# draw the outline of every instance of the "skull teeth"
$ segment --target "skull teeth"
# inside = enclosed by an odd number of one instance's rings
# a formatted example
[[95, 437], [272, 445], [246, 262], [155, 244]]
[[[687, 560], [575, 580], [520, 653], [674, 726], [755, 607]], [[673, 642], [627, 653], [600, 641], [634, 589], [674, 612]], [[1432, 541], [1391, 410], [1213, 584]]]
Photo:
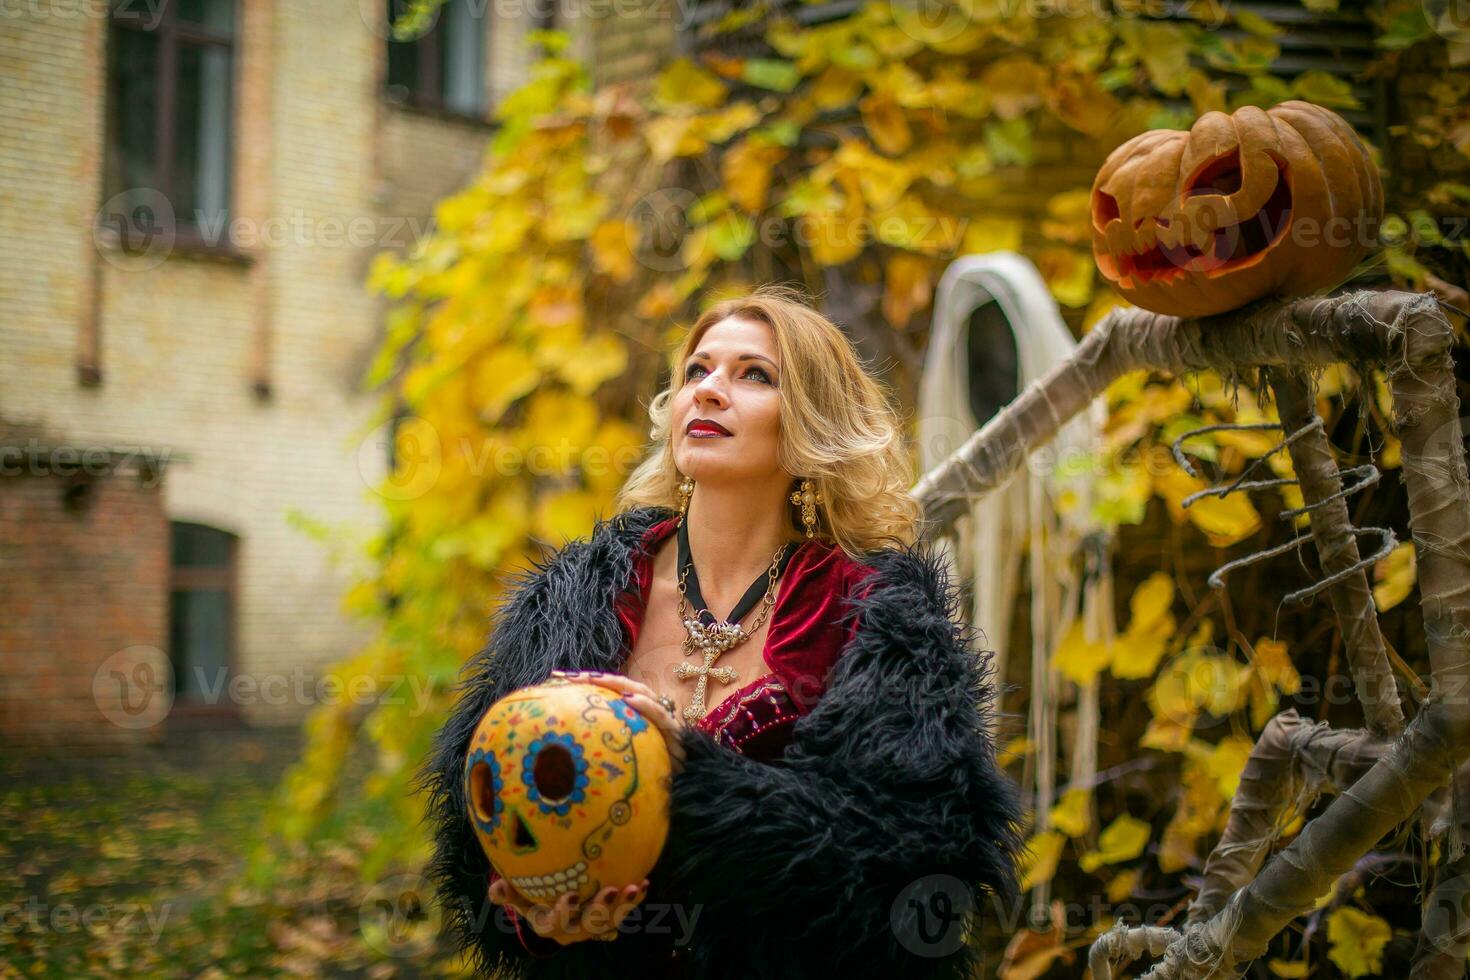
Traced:
[[549, 875], [514, 877], [510, 879], [515, 888], [527, 897], [540, 900], [553, 900], [565, 892], [578, 890], [588, 882], [587, 863], [579, 861], [575, 866]]

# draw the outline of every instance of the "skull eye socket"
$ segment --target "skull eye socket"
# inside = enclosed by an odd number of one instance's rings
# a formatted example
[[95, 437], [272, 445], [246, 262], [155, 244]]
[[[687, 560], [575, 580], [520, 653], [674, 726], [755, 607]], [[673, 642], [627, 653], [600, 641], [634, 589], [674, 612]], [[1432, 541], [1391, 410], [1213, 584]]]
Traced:
[[1230, 195], [1239, 192], [1242, 186], [1242, 173], [1238, 147], [1225, 155], [1212, 161], [1201, 170], [1190, 184], [1185, 193], [1186, 197], [1204, 194]]
[[532, 780], [542, 798], [548, 802], [562, 801], [570, 796], [575, 785], [575, 764], [571, 754], [563, 745], [552, 743], [540, 749], [532, 765]]
[[496, 807], [495, 789], [490, 766], [482, 761], [476, 763], [471, 767], [469, 781], [470, 799], [476, 818], [485, 823], [493, 823], [495, 815]]
[[1120, 211], [1116, 197], [1098, 189], [1093, 196], [1093, 217], [1094, 223], [1099, 230], [1104, 229], [1109, 222], [1120, 218]]

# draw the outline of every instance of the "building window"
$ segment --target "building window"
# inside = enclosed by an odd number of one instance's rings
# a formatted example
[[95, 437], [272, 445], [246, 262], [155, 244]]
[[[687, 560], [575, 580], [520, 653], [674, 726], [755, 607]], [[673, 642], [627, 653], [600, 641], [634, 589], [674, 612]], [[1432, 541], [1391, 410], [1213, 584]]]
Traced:
[[229, 672], [234, 659], [237, 568], [237, 539], [233, 534], [200, 524], [173, 522], [171, 526], [171, 563], [169, 653], [174, 673], [176, 701], [183, 704], [206, 704], [228, 706], [223, 697], [228, 690]]
[[[117, 233], [125, 246], [147, 247], [155, 233], [175, 230], [186, 241], [195, 237], [228, 247], [223, 237], [229, 218], [233, 55], [235, 8], [234, 0], [171, 0], [161, 3], [114, 0], [110, 8], [105, 179], [106, 205], [99, 220]], [[172, 228], [160, 227], [170, 218], [159, 210], [171, 211]]]
[[[388, 21], [396, 35], [388, 41], [388, 94], [391, 101], [483, 119], [486, 113], [485, 82], [485, 13], [489, 6], [484, 0], [447, 0], [440, 6], [420, 15], [415, 0], [388, 0]], [[397, 39], [399, 32], [413, 35], [407, 39]]]

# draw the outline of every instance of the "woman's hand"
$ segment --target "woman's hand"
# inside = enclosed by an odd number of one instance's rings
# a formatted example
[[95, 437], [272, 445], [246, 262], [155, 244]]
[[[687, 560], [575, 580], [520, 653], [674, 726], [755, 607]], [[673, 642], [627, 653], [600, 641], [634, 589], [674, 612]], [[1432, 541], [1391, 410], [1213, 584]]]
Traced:
[[501, 877], [495, 874], [489, 887], [488, 896], [492, 902], [513, 908], [541, 936], [555, 941], [564, 946], [591, 939], [607, 941], [617, 939], [617, 927], [642, 901], [647, 892], [648, 880], [621, 889], [611, 886], [604, 888], [585, 905], [579, 905], [576, 892], [563, 893], [553, 905], [530, 903]]
[[562, 671], [552, 671], [552, 675], [565, 679], [597, 684], [618, 692], [641, 715], [657, 726], [664, 737], [670, 760], [672, 773], [676, 774], [682, 771], [685, 755], [680, 733], [683, 723], [657, 700], [658, 696], [650, 687], [623, 674], [591, 671], [568, 672]]

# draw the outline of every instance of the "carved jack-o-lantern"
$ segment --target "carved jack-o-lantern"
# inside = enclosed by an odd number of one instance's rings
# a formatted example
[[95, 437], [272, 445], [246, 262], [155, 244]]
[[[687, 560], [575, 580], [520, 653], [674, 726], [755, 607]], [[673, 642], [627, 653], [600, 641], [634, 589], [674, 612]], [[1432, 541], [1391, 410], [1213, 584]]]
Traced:
[[1249, 105], [1231, 114], [1208, 111], [1187, 131], [1157, 130], [1144, 133], [1115, 148], [1099, 171], [1090, 194], [1093, 253], [1102, 275], [1130, 302], [1158, 313], [1201, 317], [1230, 310], [1262, 297], [1304, 295], [1339, 284], [1365, 255], [1384, 211], [1380, 173], [1349, 124], [1333, 112], [1305, 101], [1286, 101], [1266, 111]]
[[491, 706], [478, 723], [467, 754], [465, 776], [469, 815], [480, 845], [498, 873], [528, 900], [548, 904], [567, 891], [576, 891], [583, 902], [607, 885], [621, 887], [641, 881], [655, 865], [667, 837], [670, 761], [662, 733], [613, 691], [603, 686], [554, 678], [542, 684], [516, 690]]

